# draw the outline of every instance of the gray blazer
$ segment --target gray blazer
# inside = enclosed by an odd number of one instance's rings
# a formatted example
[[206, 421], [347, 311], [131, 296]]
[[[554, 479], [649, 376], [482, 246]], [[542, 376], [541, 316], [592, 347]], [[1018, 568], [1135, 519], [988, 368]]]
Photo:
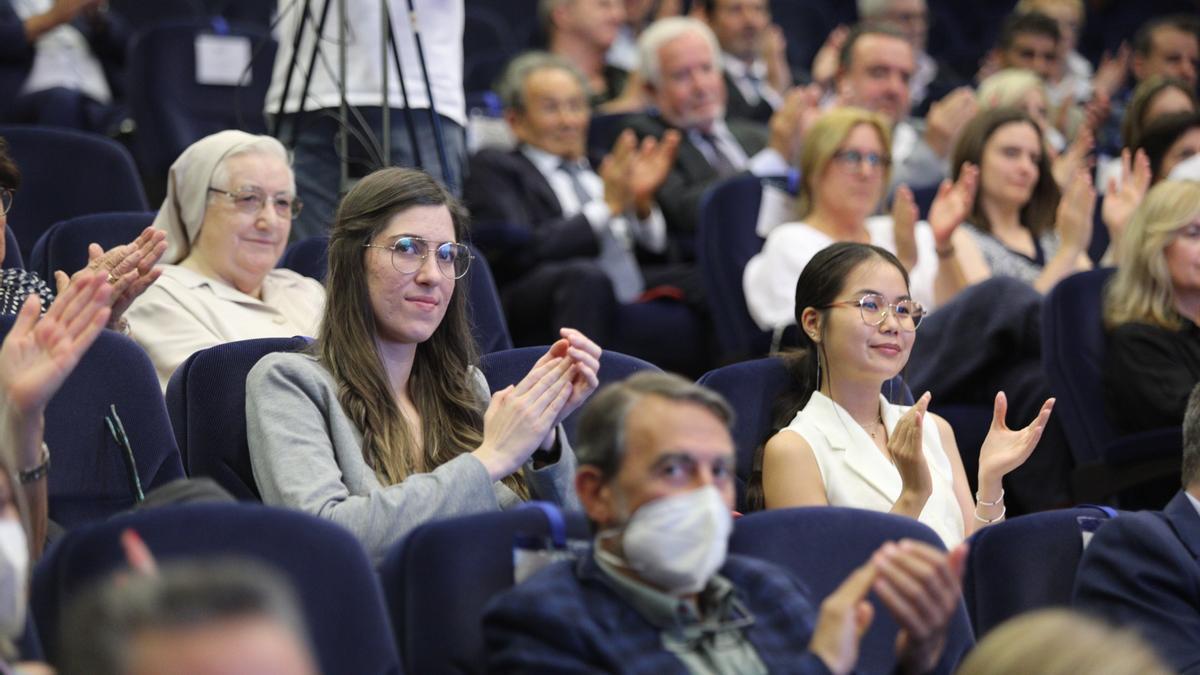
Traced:
[[[253, 474], [265, 503], [299, 510], [335, 521], [353, 531], [377, 565], [392, 545], [414, 527], [436, 519], [511, 508], [521, 504], [520, 498], [501, 482], [492, 483], [482, 463], [467, 451], [427, 473], [416, 474], [395, 485], [383, 486], [363, 459], [361, 434], [339, 404], [336, 384], [331, 374], [310, 354], [276, 353], [264, 357], [248, 374], [246, 405], [248, 441]], [[574, 489], [575, 457], [560, 426], [561, 459], [537, 471], [528, 462], [522, 471], [534, 498], [555, 502], [567, 509], [579, 509]], [[481, 372], [473, 370], [485, 402], [491, 398]]]

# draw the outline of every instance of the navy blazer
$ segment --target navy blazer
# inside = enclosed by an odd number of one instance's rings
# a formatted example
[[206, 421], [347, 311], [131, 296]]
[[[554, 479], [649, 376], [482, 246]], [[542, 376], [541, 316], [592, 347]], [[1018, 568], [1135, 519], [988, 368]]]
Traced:
[[[675, 161], [666, 179], [656, 194], [656, 200], [663, 214], [675, 253], [673, 262], [691, 262], [695, 257], [693, 236], [698, 225], [700, 203], [706, 191], [719, 180], [719, 176], [699, 148], [690, 142], [684, 131], [683, 138], [678, 148]], [[725, 123], [748, 157], [752, 157], [768, 145], [768, 132], [764, 126], [753, 122], [726, 117]], [[631, 117], [627, 124], [640, 137], [648, 136], [660, 137], [671, 127], [659, 116], [642, 114]]]
[[1200, 674], [1200, 516], [1184, 493], [1180, 491], [1163, 510], [1132, 513], [1110, 520], [1098, 530], [1082, 557], [1074, 590], [1074, 603], [1076, 607], [1096, 614], [1115, 623], [1134, 627], [1157, 649], [1170, 666], [1184, 674]]
[[538, 263], [559, 261], [580, 257], [590, 258], [599, 255], [599, 245], [594, 231], [582, 212], [566, 219], [554, 190], [540, 171], [519, 149], [511, 150], [483, 149], [470, 158], [468, 175], [464, 184], [463, 197], [471, 213], [473, 222], [484, 227], [488, 224], [503, 225], [512, 245], [498, 248], [486, 247], [486, 252], [498, 284], [502, 286], [534, 268]]
[[[489, 673], [609, 673], [663, 675], [688, 672], [681, 660], [663, 648], [659, 631], [616, 593], [590, 554], [576, 562], [562, 562], [549, 566], [521, 584], [493, 599], [484, 613], [484, 635], [489, 653]], [[807, 589], [786, 570], [759, 560], [730, 554], [720, 572], [734, 584], [740, 601], [754, 617], [754, 623], [743, 631], [770, 673], [829, 673], [821, 659], [806, 651], [816, 614]]]

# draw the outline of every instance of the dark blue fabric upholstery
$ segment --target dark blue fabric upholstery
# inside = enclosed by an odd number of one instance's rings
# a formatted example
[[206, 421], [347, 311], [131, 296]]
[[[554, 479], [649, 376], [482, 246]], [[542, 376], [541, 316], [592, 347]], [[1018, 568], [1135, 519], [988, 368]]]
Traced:
[[[468, 298], [468, 310], [474, 336], [481, 354], [512, 348], [512, 342], [495, 282], [488, 262], [475, 246], [468, 245], [473, 256], [470, 268], [464, 279], [467, 286]], [[328, 236], [317, 236], [290, 244], [279, 262], [279, 267], [289, 269], [323, 282], [328, 268]]]
[[709, 355], [709, 329], [703, 318], [691, 306], [673, 299], [663, 298], [650, 301], [619, 305], [617, 309], [616, 329], [611, 346], [614, 350], [646, 360], [665, 370], [696, 377], [712, 365]]
[[196, 81], [196, 37], [203, 33], [213, 33], [213, 23], [204, 18], [154, 26], [138, 33], [130, 44], [128, 64], [130, 81], [139, 84], [131, 88], [129, 99], [132, 115], [137, 124], [134, 150], [140, 167], [150, 176], [165, 176], [170, 165], [189, 145], [203, 137], [224, 129], [238, 129], [254, 133], [266, 133], [263, 111], [266, 92], [270, 83], [276, 47], [275, 40], [259, 27], [222, 22], [219, 34], [249, 38], [252, 42], [252, 60], [248, 83], [243, 86], [225, 86], [201, 84]]
[[9, 143], [11, 155], [23, 173], [22, 186], [8, 215], [8, 224], [20, 242], [22, 258], [29, 261], [34, 243], [54, 223], [81, 215], [117, 211], [146, 211], [148, 206], [133, 160], [123, 146], [103, 136], [64, 129], [29, 126], [2, 126], [0, 134]]
[[[380, 572], [393, 627], [406, 671], [416, 673], [485, 673], [486, 660], [480, 620], [485, 606], [492, 597], [513, 585], [513, 543], [517, 533], [539, 537], [549, 536], [550, 528], [547, 518], [539, 509], [525, 508], [431, 522], [417, 528], [397, 544], [381, 565]], [[588, 527], [583, 514], [567, 513], [567, 537], [575, 539], [588, 539]]]
[[746, 174], [728, 179], [709, 189], [702, 201], [696, 245], [698, 263], [721, 355], [727, 361], [766, 355], [770, 345], [770, 334], [758, 328], [750, 316], [743, 290], [743, 271], [748, 261], [762, 249], [764, 241], [755, 231], [762, 190], [759, 177]]
[[589, 157], [602, 158], [610, 153], [617, 138], [625, 128], [628, 120], [633, 117], [633, 113], [613, 113], [609, 114], [597, 114], [592, 116], [588, 129], [587, 142]]
[[[812, 590], [814, 604], [818, 604], [835, 589], [885, 542], [904, 538], [922, 541], [940, 549], [944, 548], [939, 537], [929, 528], [912, 518], [871, 511], [833, 507], [808, 507], [762, 511], [736, 520], [728, 552], [756, 557], [787, 568]], [[897, 623], [873, 593], [869, 598], [875, 606], [874, 620], [862, 640], [856, 673], [893, 673]], [[972, 632], [965, 607], [961, 606], [952, 621], [943, 658], [934, 672], [950, 673], [973, 643]]]
[[[536, 346], [512, 349], [483, 355], [479, 367], [487, 379], [490, 388], [493, 393], [511, 384], [515, 384], [525, 377], [534, 364], [548, 350], [547, 346]], [[601, 388], [607, 384], [623, 380], [633, 374], [643, 370], [661, 370], [654, 365], [641, 359], [605, 349], [601, 356], [599, 378]], [[563, 424], [571, 441], [575, 441], [575, 431], [580, 410], [576, 410], [573, 414], [567, 417]]]
[[264, 355], [279, 351], [299, 351], [311, 344], [307, 337], [253, 339], [222, 344], [197, 352], [184, 361], [170, 379], [166, 394], [167, 405], [175, 435], [188, 475], [193, 477], [208, 476], [241, 501], [260, 501], [261, 497], [253, 477], [248, 448], [245, 412], [245, 382], [249, 371]]
[[169, 506], [131, 513], [72, 532], [51, 549], [35, 569], [32, 582], [34, 615], [47, 653], [53, 662], [61, 645], [58, 622], [63, 606], [88, 585], [125, 566], [119, 535], [127, 528], [135, 529], [162, 565], [173, 560], [241, 556], [259, 561], [279, 570], [295, 589], [321, 671], [327, 675], [392, 675], [401, 672], [378, 581], [364, 551], [350, 532], [330, 522], [303, 513], [248, 504], [211, 503]]
[[[1060, 281], [1044, 299], [1042, 311], [1042, 362], [1052, 393], [1057, 399], [1054, 414], [1060, 417], [1067, 441], [1078, 468], [1073, 480], [1075, 497], [1089, 501], [1104, 499], [1125, 489], [1151, 480], [1177, 477], [1182, 445], [1181, 429], [1175, 426], [1120, 437], [1107, 419], [1101, 375], [1108, 343], [1102, 317], [1103, 288], [1114, 272], [1111, 267], [1074, 274]], [[1158, 506], [1160, 494], [1147, 492], [1150, 505]], [[1145, 506], [1144, 500], [1129, 503]]]
[[[703, 375], [697, 382], [722, 394], [734, 408], [736, 420], [732, 431], [737, 451], [737, 476], [738, 508], [745, 511], [744, 490], [751, 474], [754, 456], [758, 447], [767, 441], [774, 430], [774, 406], [789, 386], [789, 375], [783, 360], [774, 356], [734, 364], [713, 370]], [[909, 405], [913, 403], [913, 395], [900, 376], [884, 384], [883, 394], [897, 404]]]
[[1025, 515], [982, 529], [971, 537], [967, 569], [964, 580], [964, 597], [977, 636], [981, 638], [989, 631], [1004, 621], [1023, 612], [1054, 606], [1069, 607], [1077, 568], [1083, 551], [1080, 519], [1108, 519], [1109, 513], [1099, 507], [1078, 507]]
[[5, 233], [5, 254], [0, 269], [24, 268], [24, 263], [16, 237], [11, 228], [6, 227], [4, 231]]
[[[135, 497], [121, 447], [114, 441], [104, 421], [110, 405], [114, 405], [128, 435], [142, 488], [145, 492], [184, 476], [183, 469], [154, 369], [144, 351], [127, 337], [105, 329], [47, 406], [45, 440], [53, 455], [53, 466], [48, 479], [50, 519], [67, 528], [109, 517], [134, 505]], [[14, 317], [0, 317], [0, 337], [6, 336], [13, 325]]]
[[71, 274], [87, 266], [88, 260], [88, 245], [93, 242], [98, 243], [104, 250], [133, 241], [148, 226], [153, 222], [156, 212], [148, 211], [107, 213], [80, 216], [56, 223], [38, 239], [33, 248], [28, 268], [50, 283], [53, 279], [53, 271], [58, 270]]

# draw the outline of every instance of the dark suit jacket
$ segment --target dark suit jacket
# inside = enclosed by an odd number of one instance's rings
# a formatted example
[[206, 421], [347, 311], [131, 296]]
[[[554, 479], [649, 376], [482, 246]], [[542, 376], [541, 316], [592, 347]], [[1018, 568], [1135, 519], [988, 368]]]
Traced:
[[726, 118], [744, 120], [766, 125], [774, 112], [773, 108], [764, 100], [760, 99], [756, 105], [750, 105], [727, 71], [724, 75], [727, 94], [726, 113]]
[[[688, 140], [685, 132], [672, 169], [655, 196], [663, 214], [671, 240], [673, 262], [689, 262], [694, 260], [694, 235], [699, 219], [699, 207], [704, 194], [718, 179], [718, 174], [699, 149]], [[769, 133], [762, 125], [742, 120], [726, 119], [727, 127], [749, 157], [766, 147]], [[643, 114], [632, 116], [626, 125], [635, 130], [639, 137], [649, 136], [660, 137], [671, 127], [660, 116]]]
[[596, 257], [599, 253], [599, 246], [594, 232], [583, 213], [564, 219], [560, 203], [551, 186], [533, 163], [519, 150], [504, 151], [485, 148], [471, 157], [463, 195], [478, 229], [503, 228], [505, 242], [481, 242], [500, 285], [517, 278], [541, 262], [564, 260], [577, 257]]
[[[687, 672], [682, 662], [662, 646], [659, 630], [617, 595], [590, 554], [579, 561], [556, 563], [494, 599], [484, 613], [484, 635], [489, 651], [489, 673], [641, 673], [659, 675]], [[755, 559], [730, 554], [720, 573], [734, 584], [739, 599], [756, 620], [743, 632], [771, 673], [828, 673], [826, 667], [816, 656], [806, 651], [816, 613], [805, 588], [783, 569]]]
[[1123, 515], [1104, 524], [1098, 531], [1082, 557], [1074, 591], [1074, 605], [1116, 623], [1134, 627], [1158, 650], [1170, 666], [1185, 674], [1200, 674], [1200, 516], [1184, 493], [1180, 491], [1161, 512], [1148, 511]]
[[[27, 40], [23, 21], [16, 13], [10, 0], [0, 0], [0, 90], [6, 93], [0, 97], [0, 120], [6, 117], [32, 66], [35, 52], [35, 46]], [[123, 91], [123, 76], [126, 46], [129, 34], [126, 24], [110, 14], [105, 16], [102, 30], [95, 30], [91, 23], [82, 17], [72, 24], [87, 38], [92, 50], [104, 68], [106, 77], [115, 98], [119, 99]]]

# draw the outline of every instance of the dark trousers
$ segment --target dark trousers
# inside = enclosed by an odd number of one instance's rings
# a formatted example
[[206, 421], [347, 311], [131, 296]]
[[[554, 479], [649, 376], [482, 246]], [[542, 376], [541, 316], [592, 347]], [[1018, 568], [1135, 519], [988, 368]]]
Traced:
[[588, 259], [573, 259], [565, 261], [541, 264], [520, 278], [505, 285], [501, 292], [502, 300], [515, 346], [524, 346], [548, 344], [558, 339], [559, 327], [570, 327], [579, 330], [603, 347], [610, 344], [614, 333], [617, 304], [611, 282], [595, 261]]

